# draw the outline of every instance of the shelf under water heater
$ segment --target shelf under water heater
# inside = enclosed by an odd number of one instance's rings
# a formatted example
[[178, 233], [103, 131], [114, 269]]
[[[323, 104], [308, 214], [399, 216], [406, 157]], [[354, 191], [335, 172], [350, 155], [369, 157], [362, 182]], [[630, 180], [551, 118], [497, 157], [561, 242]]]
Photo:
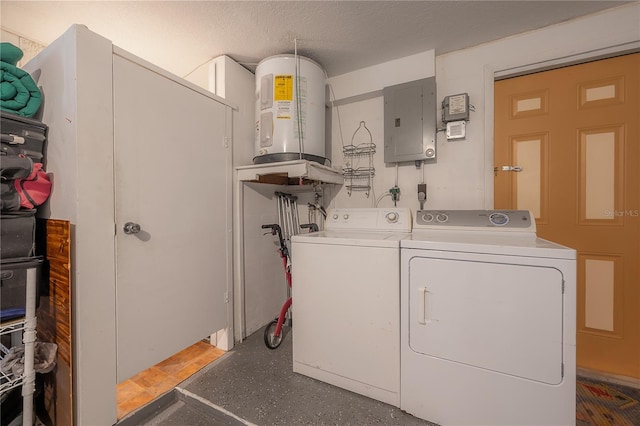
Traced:
[[324, 164], [328, 163], [325, 154], [325, 74], [321, 66], [309, 58], [291, 55], [277, 55], [262, 60], [257, 66], [255, 74], [256, 80], [256, 101], [255, 110], [256, 124], [254, 164], [259, 164], [304, 159]]

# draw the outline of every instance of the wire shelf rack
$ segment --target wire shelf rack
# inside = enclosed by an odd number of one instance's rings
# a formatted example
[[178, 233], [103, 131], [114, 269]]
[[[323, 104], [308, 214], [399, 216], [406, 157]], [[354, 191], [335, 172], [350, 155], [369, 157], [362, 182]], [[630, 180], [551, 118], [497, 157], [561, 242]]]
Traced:
[[[347, 145], [343, 147], [344, 165], [342, 171], [345, 181], [348, 195], [351, 196], [353, 191], [358, 191], [365, 192], [368, 198], [372, 185], [373, 178], [375, 175], [375, 168], [373, 165], [373, 156], [376, 151], [376, 146], [372, 141], [372, 136], [364, 121], [361, 121], [359, 126], [354, 133], [351, 139], [351, 144]], [[353, 143], [356, 135], [360, 132], [366, 136], [363, 137], [368, 138], [368, 142], [364, 142], [357, 145]], [[363, 161], [366, 165], [359, 165]]]

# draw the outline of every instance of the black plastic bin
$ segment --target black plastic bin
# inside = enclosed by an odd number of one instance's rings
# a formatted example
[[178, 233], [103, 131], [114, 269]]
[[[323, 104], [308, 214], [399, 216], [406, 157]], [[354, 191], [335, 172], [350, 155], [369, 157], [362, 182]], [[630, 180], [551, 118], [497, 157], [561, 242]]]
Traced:
[[0, 216], [0, 259], [7, 259], [29, 257], [35, 255], [35, 231], [36, 221], [35, 217], [36, 209], [22, 209], [14, 212], [2, 212]]
[[0, 293], [0, 322], [4, 322], [24, 317], [26, 310], [26, 294], [28, 270], [35, 269], [35, 302], [37, 307], [39, 303], [39, 290], [41, 278], [41, 267], [44, 261], [42, 257], [26, 257], [28, 258], [4, 259], [0, 262], [0, 274], [1, 278]]

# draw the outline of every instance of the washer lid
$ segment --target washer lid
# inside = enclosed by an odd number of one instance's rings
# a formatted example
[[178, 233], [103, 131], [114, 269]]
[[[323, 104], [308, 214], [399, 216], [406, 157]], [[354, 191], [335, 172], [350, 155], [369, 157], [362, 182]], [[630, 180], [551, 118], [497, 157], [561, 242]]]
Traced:
[[346, 246], [386, 247], [399, 248], [401, 240], [409, 238], [411, 234], [407, 233], [385, 232], [343, 231], [333, 231], [329, 230], [314, 233], [292, 236], [291, 241], [298, 244], [326, 244]]
[[470, 231], [432, 230], [414, 230], [410, 237], [401, 241], [401, 247], [418, 249], [481, 253], [492, 254], [555, 258], [560, 259], [576, 259], [576, 254], [575, 250], [537, 237], [533, 234], [500, 233], [492, 232]]

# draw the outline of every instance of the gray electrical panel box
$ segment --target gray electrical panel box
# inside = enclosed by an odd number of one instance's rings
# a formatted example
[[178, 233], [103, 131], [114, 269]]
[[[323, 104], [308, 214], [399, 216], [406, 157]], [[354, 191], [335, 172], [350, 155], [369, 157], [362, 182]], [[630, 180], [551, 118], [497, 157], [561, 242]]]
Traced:
[[436, 87], [435, 76], [424, 79], [384, 88], [384, 163], [393, 163], [423, 160], [436, 160]]

